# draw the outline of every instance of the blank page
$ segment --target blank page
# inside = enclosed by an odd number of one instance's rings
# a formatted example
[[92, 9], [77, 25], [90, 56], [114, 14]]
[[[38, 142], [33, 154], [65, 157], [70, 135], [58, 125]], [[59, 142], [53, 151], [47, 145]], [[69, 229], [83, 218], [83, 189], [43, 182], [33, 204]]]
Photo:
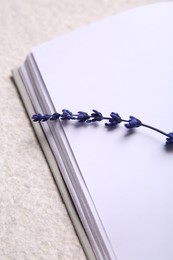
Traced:
[[[90, 113], [95, 108], [107, 116], [113, 111], [119, 113], [122, 118], [127, 119], [131, 115], [135, 116], [145, 123], [152, 125], [168, 132], [173, 131], [172, 111], [173, 77], [173, 35], [172, 31], [173, 19], [173, 3], [160, 3], [139, 8], [108, 18], [65, 35], [37, 47], [33, 51], [34, 56], [53, 103], [59, 113], [64, 107], [75, 113], [81, 110]], [[118, 260], [173, 260], [173, 249], [172, 245], [173, 237], [173, 153], [164, 147], [165, 137], [155, 132], [141, 127], [130, 133], [122, 124], [115, 129], [108, 130], [103, 123], [82, 125], [74, 122], [68, 122], [63, 127], [86, 184], [111, 243], [117, 256]]]

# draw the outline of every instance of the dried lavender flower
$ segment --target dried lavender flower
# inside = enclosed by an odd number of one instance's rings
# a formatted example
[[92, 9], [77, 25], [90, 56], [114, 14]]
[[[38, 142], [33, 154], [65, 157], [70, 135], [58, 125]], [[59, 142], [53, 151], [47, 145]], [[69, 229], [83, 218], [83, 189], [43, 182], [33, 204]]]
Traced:
[[128, 117], [131, 119], [128, 121], [129, 122], [124, 125], [126, 128], [135, 128], [141, 126], [142, 124], [140, 120], [133, 116]]
[[42, 115], [40, 113], [36, 113], [38, 114], [34, 114], [32, 117], [32, 120], [35, 122], [40, 122], [42, 119]]
[[102, 115], [99, 111], [95, 110], [92, 111], [95, 113], [91, 113], [90, 119], [91, 117], [92, 119], [87, 120], [87, 123], [98, 121], [99, 121], [103, 120], [103, 116]]
[[68, 111], [70, 110], [64, 109], [62, 110], [63, 114], [61, 115], [61, 119], [64, 120], [68, 120], [73, 119], [73, 115], [72, 112]]
[[170, 145], [168, 146], [173, 145], [173, 132], [172, 132], [170, 133], [169, 133], [167, 138], [166, 139], [166, 145]]
[[64, 120], [76, 120], [81, 123], [83, 122], [90, 123], [95, 122], [99, 122], [103, 120], [107, 120], [109, 122], [104, 124], [107, 127], [111, 127], [116, 126], [122, 122], [125, 122], [124, 126], [129, 129], [140, 127], [145, 127], [157, 132], [161, 134], [166, 136], [166, 145], [173, 146], [173, 132], [169, 133], [167, 133], [159, 129], [149, 125], [142, 123], [140, 120], [133, 116], [130, 116], [128, 120], [124, 119], [121, 118], [118, 113], [112, 112], [111, 113], [109, 117], [106, 117], [102, 115], [102, 113], [94, 109], [91, 111], [93, 111], [90, 116], [87, 112], [80, 111], [76, 114], [74, 114], [70, 111], [66, 109], [62, 109], [62, 114], [55, 112], [55, 113], [51, 115], [47, 114], [42, 115], [39, 113], [35, 114], [31, 117], [34, 122], [44, 122], [50, 120], [55, 120], [59, 119]]
[[122, 120], [118, 113], [113, 112], [112, 111], [110, 115], [111, 117], [112, 118], [108, 118], [109, 122], [110, 123], [105, 123], [105, 126], [111, 127], [116, 126], [120, 123], [122, 122]]
[[79, 110], [77, 117], [78, 122], [83, 122], [87, 121], [90, 117], [86, 112], [80, 111]]
[[55, 113], [51, 115], [50, 120], [56, 120], [60, 118], [61, 114], [60, 114], [56, 112]]

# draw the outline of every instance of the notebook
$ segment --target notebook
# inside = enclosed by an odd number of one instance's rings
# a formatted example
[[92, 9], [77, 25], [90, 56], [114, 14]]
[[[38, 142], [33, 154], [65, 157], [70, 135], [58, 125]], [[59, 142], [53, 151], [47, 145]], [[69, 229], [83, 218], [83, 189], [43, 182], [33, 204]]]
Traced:
[[173, 151], [165, 146], [165, 136], [151, 129], [143, 127], [128, 130], [122, 122], [116, 127], [110, 128], [105, 126], [105, 121], [86, 123], [80, 123], [75, 120], [50, 120], [38, 123], [31, 120], [32, 114], [38, 113], [45, 114], [61, 113], [64, 108], [75, 114], [79, 111], [84, 111], [89, 114], [93, 113], [93, 109], [99, 111], [105, 117], [110, 117], [111, 112], [117, 113], [124, 119], [134, 116], [144, 123], [158, 128], [167, 133], [173, 131], [173, 124], [171, 118], [172, 105], [173, 59], [173, 36], [172, 32], [173, 18], [173, 2], [165, 2], [140, 7], [120, 14], [114, 15], [56, 38], [33, 48], [23, 64], [18, 69], [13, 71], [13, 75], [20, 93], [41, 145], [68, 210], [88, 259], [149, 260], [173, 260], [173, 191], [172, 187], [173, 179]]

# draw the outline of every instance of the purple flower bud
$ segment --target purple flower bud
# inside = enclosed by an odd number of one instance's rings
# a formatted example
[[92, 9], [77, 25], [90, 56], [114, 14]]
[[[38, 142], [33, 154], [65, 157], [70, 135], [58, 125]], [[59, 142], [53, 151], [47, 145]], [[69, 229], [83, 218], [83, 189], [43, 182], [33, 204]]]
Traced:
[[106, 126], [110, 127], [115, 126], [120, 123], [122, 122], [122, 120], [118, 113], [113, 112], [110, 114], [111, 118], [109, 119], [109, 123], [105, 123], [105, 127]]
[[68, 111], [70, 110], [64, 109], [62, 110], [63, 114], [61, 115], [61, 119], [64, 120], [68, 120], [73, 119], [73, 115], [72, 112]]
[[90, 116], [85, 112], [79, 111], [77, 117], [78, 122], [84, 122], [90, 118]]
[[45, 122], [43, 121], [48, 121], [50, 119], [51, 115], [47, 114], [46, 114], [42, 116], [42, 121]]
[[91, 110], [95, 113], [90, 114], [92, 115], [90, 116], [93, 117], [92, 119], [85, 121], [89, 123], [91, 122], [100, 121], [104, 118], [103, 117], [102, 115], [99, 111], [95, 110]]
[[50, 120], [55, 120], [60, 119], [58, 118], [62, 115], [56, 112], [55, 113], [51, 115]]
[[38, 113], [39, 114], [34, 114], [32, 117], [33, 121], [36, 122], [40, 122], [42, 119], [42, 115]]
[[169, 133], [168, 135], [170, 136], [166, 138], [166, 145], [173, 145], [173, 132]]
[[133, 128], [141, 126], [142, 124], [140, 120], [132, 116], [130, 116], [130, 119], [128, 123], [124, 125], [126, 128]]

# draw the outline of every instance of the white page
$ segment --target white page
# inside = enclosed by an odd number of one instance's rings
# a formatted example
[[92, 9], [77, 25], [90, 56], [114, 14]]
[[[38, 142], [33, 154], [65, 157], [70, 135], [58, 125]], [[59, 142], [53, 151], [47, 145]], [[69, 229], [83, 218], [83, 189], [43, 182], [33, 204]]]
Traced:
[[[145, 123], [151, 124], [168, 132], [173, 131], [173, 124], [171, 118], [172, 105], [173, 59], [173, 38], [172, 34], [173, 14], [173, 3], [162, 3], [141, 8], [124, 13], [58, 38], [34, 49], [33, 53], [53, 102], [58, 112], [65, 107], [75, 113], [80, 110], [90, 113], [93, 108], [100, 110], [106, 117], [111, 111], [118, 112], [124, 119], [133, 114]], [[173, 179], [173, 153], [165, 150], [164, 145], [165, 137], [144, 128], [139, 128], [133, 135], [127, 135], [128, 131], [122, 125], [116, 129], [109, 131], [104, 127], [104, 123], [77, 127], [74, 122], [69, 122], [64, 129], [98, 212], [112, 245], [119, 260], [173, 260], [173, 254], [173, 191], [172, 187]]]

